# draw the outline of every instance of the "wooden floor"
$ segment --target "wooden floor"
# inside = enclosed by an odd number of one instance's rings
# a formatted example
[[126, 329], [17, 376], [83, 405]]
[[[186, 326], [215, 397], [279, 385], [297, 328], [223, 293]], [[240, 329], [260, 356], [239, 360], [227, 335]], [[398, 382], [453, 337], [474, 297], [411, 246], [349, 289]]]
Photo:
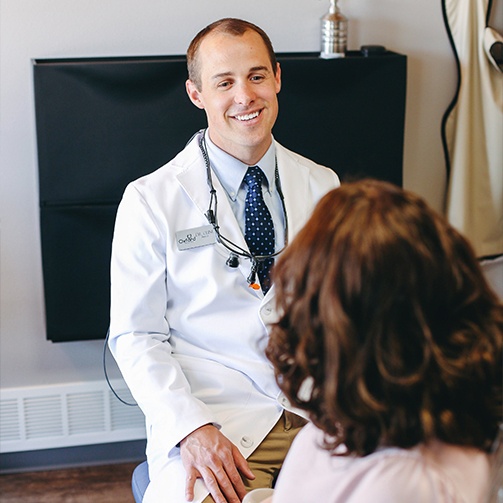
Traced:
[[0, 503], [135, 503], [131, 490], [131, 475], [137, 463], [128, 463], [115, 465], [67, 469], [61, 470], [0, 475]]

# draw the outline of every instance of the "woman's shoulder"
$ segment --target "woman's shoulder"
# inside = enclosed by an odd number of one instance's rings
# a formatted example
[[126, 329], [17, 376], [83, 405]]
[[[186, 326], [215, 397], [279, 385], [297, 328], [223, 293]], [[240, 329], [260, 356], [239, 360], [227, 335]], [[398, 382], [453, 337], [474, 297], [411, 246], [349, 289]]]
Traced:
[[[418, 446], [412, 449], [384, 448], [364, 457], [346, 456], [334, 456], [322, 448], [323, 434], [311, 424], [305, 427], [298, 436], [282, 471], [273, 503], [280, 503], [288, 500], [281, 495], [283, 491], [290, 493], [290, 501], [304, 501], [309, 496], [324, 495], [324, 501], [335, 503], [360, 503], [371, 501], [375, 503], [422, 502], [460, 502], [465, 503], [480, 501], [484, 494], [489, 476], [489, 460], [487, 455], [478, 450], [449, 445], [439, 442]], [[291, 499], [292, 495], [297, 498], [299, 477], [303, 477], [310, 490], [315, 490], [317, 495], [304, 493], [297, 499]]]
[[409, 449], [393, 448], [385, 448], [363, 458], [355, 458], [351, 469], [354, 473], [355, 479], [361, 479], [368, 491], [378, 491], [382, 498], [374, 501], [390, 501], [411, 501], [424, 502], [429, 501], [448, 502], [480, 502], [486, 491], [490, 473], [490, 464], [488, 455], [476, 449], [450, 445], [435, 441]]

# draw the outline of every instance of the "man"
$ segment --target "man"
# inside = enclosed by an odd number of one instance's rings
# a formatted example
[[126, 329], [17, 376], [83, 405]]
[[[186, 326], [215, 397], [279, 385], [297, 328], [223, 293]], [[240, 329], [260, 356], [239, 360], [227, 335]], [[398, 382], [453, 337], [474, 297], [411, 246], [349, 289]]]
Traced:
[[[186, 87], [190, 100], [207, 114], [208, 129], [195, 135], [182, 152], [159, 170], [128, 185], [119, 208], [112, 250], [111, 277], [112, 294], [110, 346], [127, 383], [146, 416], [150, 482], [144, 502], [214, 501], [218, 503], [239, 503], [250, 488], [271, 484], [300, 425], [276, 383], [273, 370], [264, 353], [267, 342], [267, 325], [273, 318], [274, 287], [269, 290], [268, 268], [275, 256], [303, 225], [320, 196], [340, 183], [334, 172], [287, 150], [273, 140], [271, 131], [278, 113], [277, 95], [281, 86], [281, 72], [268, 36], [257, 26], [237, 19], [222, 19], [205, 28], [193, 39], [187, 54], [189, 77]], [[261, 198], [260, 224], [266, 220], [273, 238], [273, 251], [254, 250], [249, 215], [253, 182], [247, 176], [253, 166], [262, 182], [252, 199]]]

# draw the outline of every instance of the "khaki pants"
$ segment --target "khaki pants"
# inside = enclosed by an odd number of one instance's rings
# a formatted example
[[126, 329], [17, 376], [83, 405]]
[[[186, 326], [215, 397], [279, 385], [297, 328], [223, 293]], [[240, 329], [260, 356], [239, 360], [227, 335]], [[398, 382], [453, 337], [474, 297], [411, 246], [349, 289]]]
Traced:
[[[245, 485], [248, 490], [264, 487], [272, 487], [281, 467], [285, 457], [296, 435], [305, 424], [305, 420], [290, 412], [285, 411], [274, 427], [255, 451], [251, 454], [247, 460], [251, 470], [256, 475], [254, 480], [243, 479]], [[214, 503], [214, 499], [210, 496], [203, 500], [203, 503]]]

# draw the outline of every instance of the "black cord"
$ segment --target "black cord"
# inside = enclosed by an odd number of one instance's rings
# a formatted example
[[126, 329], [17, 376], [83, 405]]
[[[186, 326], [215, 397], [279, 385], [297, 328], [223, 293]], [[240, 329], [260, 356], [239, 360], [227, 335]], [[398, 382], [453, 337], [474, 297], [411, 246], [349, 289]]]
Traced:
[[206, 169], [207, 182], [210, 192], [210, 198], [208, 210], [205, 214], [206, 218], [213, 227], [219, 243], [223, 245], [230, 252], [250, 260], [254, 266], [255, 272], [259, 263], [268, 259], [276, 257], [285, 249], [288, 236], [288, 216], [286, 210], [284, 198], [280, 182], [278, 168], [276, 159], [275, 174], [276, 185], [282, 205], [285, 222], [285, 246], [280, 250], [272, 254], [260, 256], [252, 254], [221, 234], [218, 223], [217, 212], [218, 201], [216, 191], [212, 183], [211, 166], [207, 151], [205, 139], [205, 129], [198, 132], [202, 135], [199, 141], [199, 147], [202, 154]]
[[124, 404], [128, 406], [138, 406], [138, 403], [130, 403], [121, 398], [115, 390], [112, 385], [109, 378], [106, 366], [106, 354], [110, 332], [108, 328], [104, 344], [102, 360], [104, 373], [106, 381], [110, 389], [117, 399]]

